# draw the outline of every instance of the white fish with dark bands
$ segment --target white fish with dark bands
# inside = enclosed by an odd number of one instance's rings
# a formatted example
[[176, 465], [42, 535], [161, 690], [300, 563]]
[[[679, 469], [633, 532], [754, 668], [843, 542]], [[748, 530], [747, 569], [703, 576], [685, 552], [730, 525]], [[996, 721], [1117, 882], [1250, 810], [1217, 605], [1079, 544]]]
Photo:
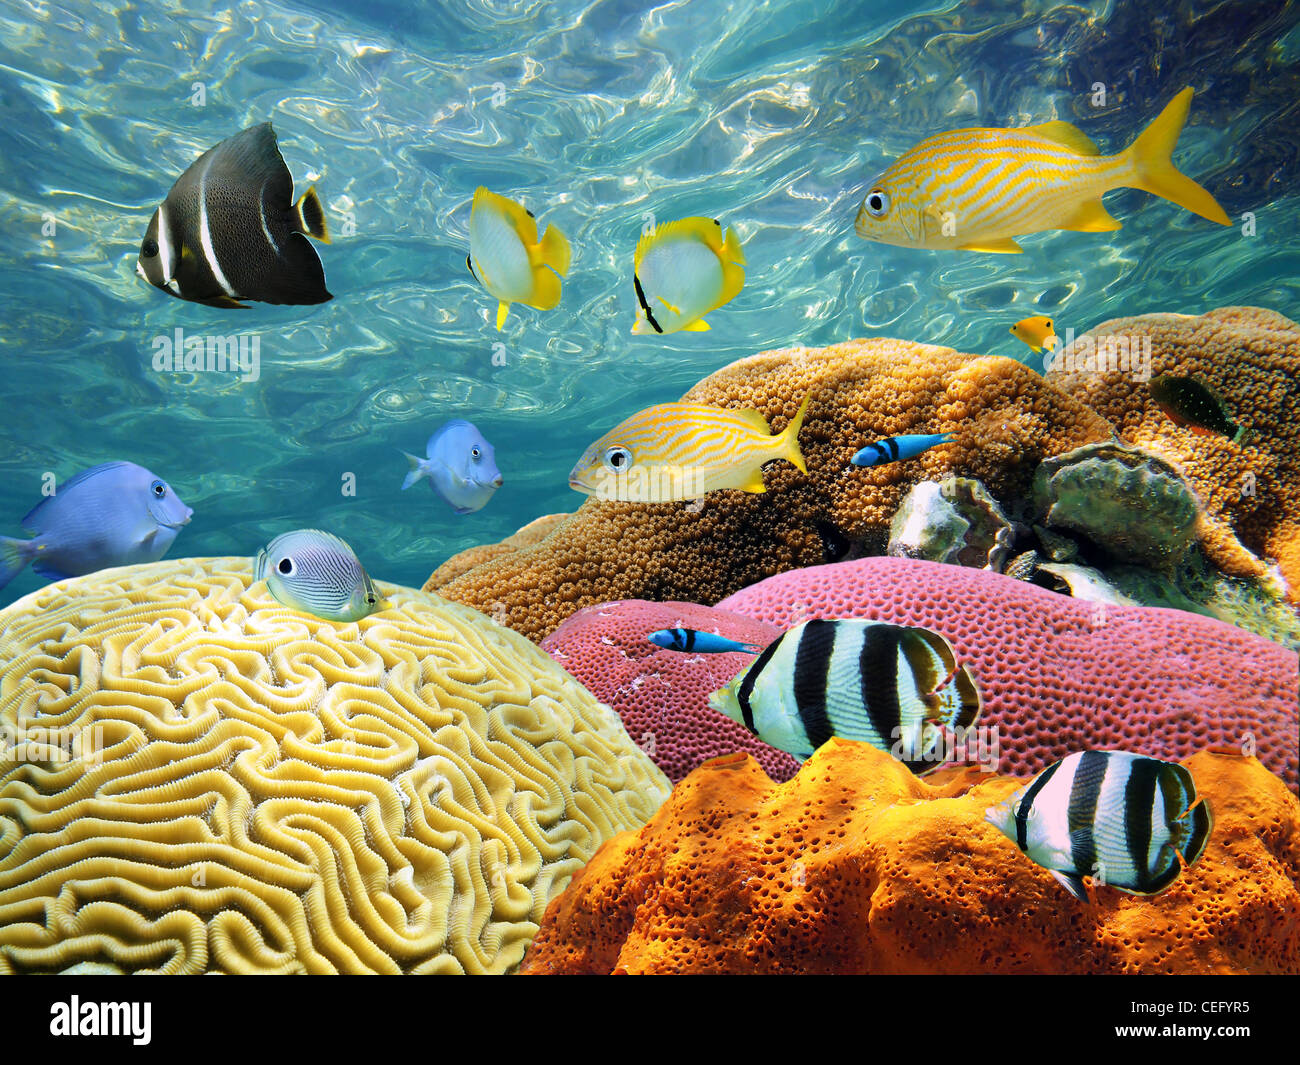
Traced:
[[1191, 772], [1181, 765], [1125, 752], [1088, 751], [1072, 754], [1048, 767], [1009, 799], [986, 810], [985, 819], [1002, 831], [1033, 861], [1044, 867], [1077, 899], [1089, 901], [1083, 877], [1131, 894], [1156, 894], [1170, 886], [1184, 867], [1195, 864], [1205, 849], [1214, 822], [1207, 801], [1198, 798]]
[[949, 641], [930, 630], [859, 619], [814, 620], [795, 626], [769, 645], [746, 670], [709, 698], [710, 706], [744, 725], [766, 743], [804, 760], [833, 736], [866, 742], [893, 755], [920, 776], [941, 766], [943, 729], [969, 728], [979, 716], [982, 700], [968, 667], [958, 665]]
[[182, 174], [150, 221], [135, 270], [148, 283], [182, 299], [223, 307], [243, 307], [241, 299], [296, 305], [318, 304], [330, 300], [320, 259], [306, 235], [330, 243], [323, 208], [313, 187], [293, 204], [293, 179], [280, 153], [269, 121], [242, 131], [208, 150]]
[[62, 484], [23, 518], [21, 527], [35, 535], [29, 541], [0, 536], [0, 588], [9, 583], [30, 561], [37, 573], [52, 580], [87, 574], [104, 568], [158, 561], [172, 544], [182, 526], [188, 523], [194, 511], [182, 502], [168, 483], [134, 462], [108, 462], [81, 472]]
[[265, 580], [272, 596], [283, 605], [334, 622], [355, 621], [390, 607], [388, 601], [378, 593], [356, 555], [345, 541], [329, 533], [311, 528], [282, 534], [260, 551], [255, 561], [255, 581]]

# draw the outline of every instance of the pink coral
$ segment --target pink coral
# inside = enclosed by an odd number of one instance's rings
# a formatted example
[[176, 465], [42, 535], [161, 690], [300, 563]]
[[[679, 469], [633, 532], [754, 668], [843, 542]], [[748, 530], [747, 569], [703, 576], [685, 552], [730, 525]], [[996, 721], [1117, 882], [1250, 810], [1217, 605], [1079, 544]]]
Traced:
[[1071, 752], [1083, 749], [1126, 749], [1176, 761], [1209, 746], [1247, 747], [1295, 792], [1300, 784], [1297, 655], [1268, 640], [1209, 618], [1170, 609], [1116, 606], [1081, 601], [987, 571], [916, 560], [875, 557], [784, 572], [732, 595], [717, 605], [784, 629], [813, 617], [861, 617], [930, 628], [946, 636], [977, 677], [986, 704], [981, 724], [998, 726], [1001, 755], [1000, 772], [1026, 777]]
[[596, 697], [617, 710], [631, 738], [642, 747], [675, 784], [708, 758], [740, 751], [752, 753], [768, 775], [779, 782], [791, 778], [799, 767], [791, 756], [761, 742], [738, 723], [708, 707], [708, 694], [730, 681], [754, 659], [747, 653], [695, 654], [662, 649], [646, 640], [649, 633], [665, 628], [688, 627], [763, 646], [780, 636], [780, 629], [733, 613], [691, 603], [627, 600], [585, 608], [570, 617], [540, 644], [561, 666], [580, 680]]

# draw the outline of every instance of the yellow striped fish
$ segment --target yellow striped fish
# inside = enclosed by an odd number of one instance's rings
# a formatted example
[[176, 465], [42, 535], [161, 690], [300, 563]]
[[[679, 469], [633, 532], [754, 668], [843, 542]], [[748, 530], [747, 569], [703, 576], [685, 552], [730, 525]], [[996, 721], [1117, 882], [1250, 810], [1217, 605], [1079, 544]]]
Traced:
[[764, 416], [754, 409], [735, 410], [690, 403], [673, 403], [653, 406], [634, 415], [589, 446], [569, 476], [569, 487], [601, 499], [642, 502], [662, 502], [692, 500], [719, 489], [737, 489], [756, 493], [766, 491], [760, 467], [775, 459], [786, 459], [803, 472], [808, 472], [797, 441], [810, 398], [806, 396], [796, 415], [783, 432], [773, 435]]
[[1060, 120], [1022, 128], [969, 128], [932, 136], [911, 149], [872, 184], [858, 212], [855, 231], [864, 239], [904, 247], [1010, 253], [1023, 251], [1012, 237], [1054, 229], [1096, 232], [1120, 230], [1122, 224], [1107, 212], [1100, 199], [1106, 191], [1122, 187], [1136, 188], [1169, 200], [1206, 219], [1228, 226], [1230, 220], [1209, 192], [1173, 167], [1171, 156], [1188, 114], [1193, 89], [1182, 90], [1128, 148], [1114, 156], [1102, 156], [1094, 143], [1072, 124]]

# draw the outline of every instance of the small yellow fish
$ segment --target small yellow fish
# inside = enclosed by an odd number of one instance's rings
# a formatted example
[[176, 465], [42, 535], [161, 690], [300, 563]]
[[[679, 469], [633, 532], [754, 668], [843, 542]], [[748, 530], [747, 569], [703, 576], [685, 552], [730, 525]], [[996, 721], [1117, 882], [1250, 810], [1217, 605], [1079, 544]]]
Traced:
[[796, 415], [783, 432], [773, 435], [764, 416], [754, 409], [736, 410], [691, 403], [673, 403], [653, 406], [634, 415], [589, 446], [569, 476], [570, 487], [601, 499], [642, 502], [664, 502], [696, 499], [719, 489], [736, 489], [756, 493], [765, 492], [761, 467], [773, 459], [786, 459], [803, 472], [808, 472], [797, 439], [811, 397], [805, 397]]
[[733, 229], [727, 229], [725, 236], [717, 219], [690, 217], [658, 226], [639, 240], [634, 259], [634, 281], [639, 308], [632, 332], [637, 334], [709, 330], [703, 316], [728, 302], [740, 292], [745, 280], [743, 251]]
[[471, 272], [490, 294], [498, 299], [497, 329], [501, 330], [507, 318], [510, 302], [520, 302], [543, 311], [555, 307], [561, 299], [561, 277], [567, 275], [570, 264], [570, 248], [567, 240], [558, 228], [549, 224], [539, 242], [535, 216], [521, 205], [480, 186], [474, 194], [469, 227], [470, 251], [466, 261]]
[[1040, 352], [1045, 348], [1052, 348], [1060, 344], [1059, 337], [1055, 334], [1052, 320], [1044, 316], [1036, 316], [1023, 319], [1010, 328], [1011, 334], [1026, 344], [1035, 352]]
[[1095, 144], [1075, 126], [1059, 120], [1022, 128], [968, 128], [929, 137], [907, 152], [871, 185], [857, 214], [856, 231], [864, 239], [905, 247], [1011, 253], [1023, 251], [1012, 237], [1054, 229], [1096, 232], [1120, 230], [1122, 224], [1107, 212], [1100, 199], [1107, 191], [1122, 187], [1136, 188], [1169, 200], [1208, 220], [1229, 226], [1229, 218], [1208, 191], [1173, 167], [1171, 157], [1189, 110], [1193, 89], [1183, 89], [1127, 149], [1114, 156], [1101, 156]]

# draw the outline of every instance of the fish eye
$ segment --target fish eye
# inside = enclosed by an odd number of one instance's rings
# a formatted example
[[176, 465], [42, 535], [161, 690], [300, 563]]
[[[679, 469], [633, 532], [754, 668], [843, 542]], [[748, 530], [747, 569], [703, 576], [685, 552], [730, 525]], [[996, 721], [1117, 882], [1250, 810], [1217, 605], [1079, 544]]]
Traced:
[[481, 456], [481, 450], [477, 447], [473, 447], [471, 453], [473, 458], [478, 460]]
[[619, 446], [611, 446], [604, 451], [603, 460], [606, 466], [616, 472], [622, 471], [631, 463], [632, 454], [627, 448]]
[[877, 218], [883, 217], [887, 213], [889, 206], [889, 199], [883, 189], [871, 189], [865, 200], [865, 205], [869, 214]]
[[1053, 325], [1052, 321], [1050, 319], [1046, 321], [1046, 327], [1050, 329], [1054, 326]]
[[286, 556], [280, 559], [276, 567], [277, 571], [283, 575], [288, 576], [293, 574], [295, 568], [292, 559]]
[[166, 493], [166, 483], [160, 480], [154, 480], [151, 485], [151, 490], [155, 496], [162, 498]]
[[146, 238], [143, 243], [141, 249], [143, 257], [148, 258], [152, 258], [158, 254], [159, 248], [157, 241], [152, 238]]

